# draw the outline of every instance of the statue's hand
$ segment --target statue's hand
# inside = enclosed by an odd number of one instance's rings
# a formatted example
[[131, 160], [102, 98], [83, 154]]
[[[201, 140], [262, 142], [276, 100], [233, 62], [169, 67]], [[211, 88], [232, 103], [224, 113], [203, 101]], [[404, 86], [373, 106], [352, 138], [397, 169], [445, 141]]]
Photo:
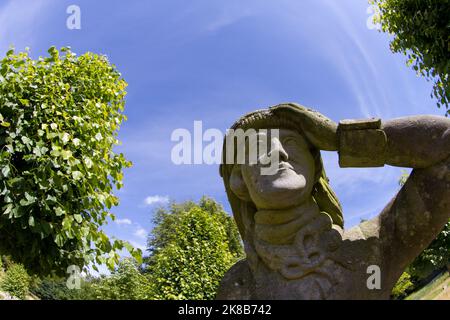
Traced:
[[333, 121], [315, 110], [309, 109], [294, 103], [289, 103], [275, 106], [270, 109], [275, 114], [281, 115], [290, 119], [299, 124], [302, 132], [311, 143], [317, 148], [321, 150], [332, 151], [338, 151], [338, 145], [337, 124]]

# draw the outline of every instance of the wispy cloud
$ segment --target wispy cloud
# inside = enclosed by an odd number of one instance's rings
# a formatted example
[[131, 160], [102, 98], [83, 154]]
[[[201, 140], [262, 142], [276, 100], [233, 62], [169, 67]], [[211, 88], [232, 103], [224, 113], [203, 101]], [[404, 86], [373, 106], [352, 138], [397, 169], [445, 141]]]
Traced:
[[134, 241], [130, 240], [132, 241], [129, 241], [130, 244], [134, 246], [134, 247], [143, 250], [141, 251], [145, 251], [147, 249], [145, 245], [141, 243]]
[[119, 219], [115, 220], [115, 223], [119, 225], [131, 225], [132, 223], [133, 222], [129, 219]]
[[155, 196], [149, 196], [145, 198], [144, 203], [145, 206], [149, 206], [157, 204], [164, 204], [169, 202], [169, 197], [167, 196], [153, 195]]
[[225, 7], [223, 11], [219, 15], [214, 17], [210, 22], [206, 24], [205, 30], [208, 32], [215, 32], [221, 29], [231, 25], [235, 23], [244, 18], [251, 16], [253, 12], [247, 8], [243, 8], [241, 2], [238, 7]]
[[135, 236], [141, 239], [146, 239], [147, 233], [147, 232], [144, 228], [140, 227], [138, 227], [134, 233], [134, 237]]

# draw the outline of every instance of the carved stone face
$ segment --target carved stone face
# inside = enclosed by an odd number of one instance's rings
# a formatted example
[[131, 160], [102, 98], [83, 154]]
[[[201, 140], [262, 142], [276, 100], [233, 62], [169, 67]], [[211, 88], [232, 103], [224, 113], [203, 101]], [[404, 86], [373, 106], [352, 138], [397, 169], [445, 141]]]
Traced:
[[314, 183], [315, 163], [307, 143], [303, 137], [296, 131], [288, 129], [280, 129], [278, 137], [270, 137], [271, 145], [268, 152], [277, 152], [279, 155], [279, 166], [274, 175], [261, 175], [261, 164], [249, 164], [235, 165], [230, 178], [230, 186], [233, 192], [240, 198], [247, 201], [252, 201], [258, 209], [285, 209], [299, 205], [310, 197]]

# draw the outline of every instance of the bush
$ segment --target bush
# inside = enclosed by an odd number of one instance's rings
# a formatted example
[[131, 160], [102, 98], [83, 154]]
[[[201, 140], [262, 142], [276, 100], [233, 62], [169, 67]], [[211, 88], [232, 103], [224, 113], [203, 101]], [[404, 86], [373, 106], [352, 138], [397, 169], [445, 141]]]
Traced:
[[29, 276], [23, 265], [19, 264], [13, 264], [5, 273], [1, 281], [0, 286], [1, 289], [20, 299], [24, 299], [29, 292], [30, 277]]
[[71, 300], [76, 299], [77, 295], [75, 290], [69, 290], [66, 284], [66, 279], [60, 279], [46, 278], [39, 281], [33, 286], [30, 288], [30, 292], [37, 296], [42, 300]]

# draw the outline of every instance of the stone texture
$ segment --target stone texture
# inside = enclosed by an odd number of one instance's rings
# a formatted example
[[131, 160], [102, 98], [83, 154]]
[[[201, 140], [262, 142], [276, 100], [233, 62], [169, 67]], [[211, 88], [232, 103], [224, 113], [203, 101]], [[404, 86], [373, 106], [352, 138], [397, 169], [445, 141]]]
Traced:
[[[240, 164], [223, 164], [220, 170], [231, 207], [245, 246], [246, 259], [238, 262], [224, 275], [217, 299], [388, 299], [394, 285], [406, 266], [435, 238], [450, 217], [450, 120], [442, 117], [430, 116], [409, 117], [380, 122], [375, 120], [359, 121], [346, 121], [339, 126], [319, 113], [295, 104], [285, 104], [254, 112], [240, 119], [232, 128], [280, 129], [279, 141], [271, 151], [280, 153], [280, 170], [272, 176], [260, 176], [258, 165]], [[320, 150], [338, 151], [341, 165], [364, 166], [393, 165], [414, 168], [405, 185], [379, 215], [348, 230], [343, 230], [343, 216], [339, 201], [329, 185], [320, 156]], [[374, 288], [369, 285], [374, 265], [380, 270], [380, 287]]]

